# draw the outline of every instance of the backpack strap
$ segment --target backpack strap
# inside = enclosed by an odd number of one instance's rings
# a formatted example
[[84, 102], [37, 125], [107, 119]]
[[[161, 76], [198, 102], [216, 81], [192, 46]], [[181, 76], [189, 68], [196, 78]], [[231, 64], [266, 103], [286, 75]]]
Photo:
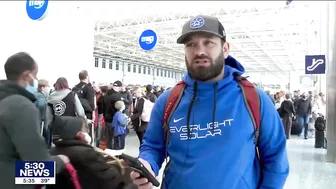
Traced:
[[235, 78], [239, 85], [242, 90], [243, 95], [246, 106], [249, 113], [252, 119], [253, 124], [254, 128], [254, 142], [256, 146], [256, 154], [259, 161], [260, 163], [261, 161], [259, 146], [258, 142], [259, 140], [260, 128], [261, 124], [260, 109], [260, 100], [259, 95], [254, 85], [244, 77], [240, 76], [236, 76]]
[[169, 125], [169, 120], [170, 120], [173, 113], [176, 109], [182, 97], [184, 89], [185, 89], [186, 85], [183, 81], [180, 81], [173, 87], [167, 99], [164, 111], [163, 118], [163, 123], [164, 137], [166, 144], [166, 159], [168, 155], [168, 151], [167, 148], [169, 143], [170, 137]]

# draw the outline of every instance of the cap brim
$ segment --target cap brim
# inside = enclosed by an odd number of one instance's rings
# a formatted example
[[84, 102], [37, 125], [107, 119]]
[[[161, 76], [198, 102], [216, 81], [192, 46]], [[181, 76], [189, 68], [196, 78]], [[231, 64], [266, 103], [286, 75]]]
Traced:
[[192, 34], [199, 33], [207, 33], [212, 34], [221, 38], [225, 37], [223, 36], [222, 36], [217, 33], [209, 31], [203, 30], [194, 30], [196, 31], [191, 31], [186, 33], [182, 35], [177, 39], [177, 43], [180, 44], [184, 44], [185, 40], [186, 37]]

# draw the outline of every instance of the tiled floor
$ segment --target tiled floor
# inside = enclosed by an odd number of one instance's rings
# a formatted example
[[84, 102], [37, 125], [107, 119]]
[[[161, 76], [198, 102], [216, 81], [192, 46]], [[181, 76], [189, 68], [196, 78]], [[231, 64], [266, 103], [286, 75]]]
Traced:
[[314, 139], [304, 140], [300, 138], [294, 137], [288, 141], [287, 148], [291, 168], [289, 177], [286, 184], [285, 189], [336, 189], [336, 164], [326, 163], [326, 149], [314, 149]]
[[[287, 180], [286, 187], [285, 185], [284, 189], [336, 189], [336, 164], [326, 163], [325, 159], [326, 149], [314, 149], [314, 139], [304, 140], [300, 138], [296, 137], [292, 137], [288, 142], [288, 152], [290, 164], [290, 174]], [[127, 137], [126, 153], [136, 156], [138, 155], [138, 149], [139, 143], [136, 135], [133, 133]]]

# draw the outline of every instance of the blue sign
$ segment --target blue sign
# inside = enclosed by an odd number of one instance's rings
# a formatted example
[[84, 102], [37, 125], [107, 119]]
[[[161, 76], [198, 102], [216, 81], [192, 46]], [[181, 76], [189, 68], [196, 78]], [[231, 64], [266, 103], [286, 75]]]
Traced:
[[305, 58], [305, 74], [325, 74], [326, 66], [326, 60], [325, 55], [306, 55]]
[[196, 17], [192, 19], [190, 23], [190, 28], [193, 29], [198, 29], [204, 26], [205, 22], [203, 18], [201, 17]]
[[46, 13], [48, 5], [48, 0], [35, 1], [31, 0], [27, 0], [26, 5], [26, 11], [29, 18], [33, 20], [42, 20], [44, 17]]
[[143, 31], [139, 38], [139, 44], [142, 49], [146, 51], [152, 50], [155, 46], [157, 43], [157, 37], [156, 33], [152, 30], [148, 30], [150, 29]]
[[55, 184], [56, 167], [56, 163], [53, 161], [16, 161], [15, 166], [15, 184], [44, 184], [42, 185], [49, 184]]

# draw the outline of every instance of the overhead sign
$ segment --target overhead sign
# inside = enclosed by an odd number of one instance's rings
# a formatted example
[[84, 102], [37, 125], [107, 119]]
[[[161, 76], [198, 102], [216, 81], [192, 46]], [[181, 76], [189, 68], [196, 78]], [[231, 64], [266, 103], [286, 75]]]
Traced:
[[139, 39], [139, 44], [142, 49], [148, 51], [153, 49], [157, 43], [157, 34], [152, 30], [148, 29], [148, 30], [143, 31], [140, 36]]
[[26, 11], [29, 18], [33, 20], [41, 20], [45, 17], [47, 10], [48, 4], [48, 0], [37, 1], [27, 0], [26, 5]]
[[326, 64], [326, 60], [325, 55], [306, 55], [305, 58], [305, 74], [325, 74]]

